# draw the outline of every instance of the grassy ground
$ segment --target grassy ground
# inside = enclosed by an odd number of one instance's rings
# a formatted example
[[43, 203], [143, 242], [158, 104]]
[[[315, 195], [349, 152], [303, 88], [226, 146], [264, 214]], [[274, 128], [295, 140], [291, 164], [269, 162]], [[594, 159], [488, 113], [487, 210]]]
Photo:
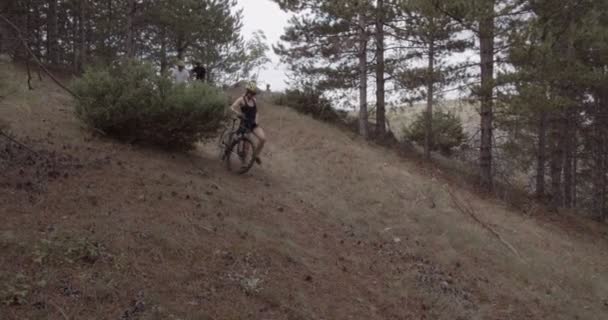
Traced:
[[[0, 228], [0, 319], [531, 319], [605, 319], [608, 315], [608, 236], [606, 226], [543, 215], [527, 215], [509, 210], [507, 205], [454, 188], [436, 172], [362, 141], [354, 135], [260, 100], [262, 124], [271, 140], [263, 156], [264, 165], [241, 177], [226, 173], [212, 144], [202, 144], [190, 154], [171, 154], [116, 143], [83, 129], [73, 115], [70, 98], [47, 82], [34, 82], [35, 91], [20, 90], [0, 101], [0, 118], [7, 122], [15, 136], [38, 154], [1, 139]], [[459, 201], [472, 207], [477, 217], [517, 250], [517, 254], [458, 207], [447, 191], [451, 187]], [[14, 84], [22, 84], [23, 74], [13, 71], [8, 75]]]

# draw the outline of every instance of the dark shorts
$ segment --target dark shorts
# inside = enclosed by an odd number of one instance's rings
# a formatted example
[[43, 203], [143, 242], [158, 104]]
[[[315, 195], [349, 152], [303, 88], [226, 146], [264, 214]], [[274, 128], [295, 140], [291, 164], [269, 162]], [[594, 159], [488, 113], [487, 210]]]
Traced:
[[252, 131], [258, 127], [258, 124], [252, 121], [241, 121], [241, 127], [248, 129], [246, 130]]

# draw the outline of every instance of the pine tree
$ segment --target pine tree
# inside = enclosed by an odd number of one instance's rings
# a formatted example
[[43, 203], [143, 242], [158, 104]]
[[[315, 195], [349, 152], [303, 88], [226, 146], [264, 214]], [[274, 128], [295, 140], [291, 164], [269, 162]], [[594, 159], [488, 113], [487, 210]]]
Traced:
[[[430, 159], [433, 142], [432, 137], [433, 109], [436, 99], [440, 95], [439, 91], [444, 87], [458, 80], [457, 75], [458, 66], [448, 65], [446, 58], [451, 55], [461, 53], [471, 45], [467, 40], [458, 39], [462, 31], [462, 27], [454, 19], [442, 13], [449, 9], [443, 7], [441, 11], [435, 6], [444, 4], [435, 4], [422, 0], [411, 0], [402, 2], [404, 13], [406, 17], [403, 27], [396, 30], [408, 43], [404, 67], [398, 69], [396, 76], [400, 84], [410, 92], [418, 92], [421, 87], [425, 88], [418, 96], [410, 97], [410, 99], [426, 98], [427, 107], [425, 114], [426, 119], [425, 124], [426, 137], [425, 142], [425, 158]], [[422, 64], [426, 59], [426, 67], [413, 67], [418, 64]]]
[[373, 9], [371, 1], [342, 0], [338, 1], [287, 1], [275, 0], [284, 9], [298, 14], [291, 21], [282, 39], [287, 45], [281, 44], [274, 49], [291, 68], [293, 73], [305, 78], [315, 78], [318, 86], [325, 90], [342, 89], [358, 86], [359, 90], [359, 132], [361, 136], [368, 137], [368, 102], [367, 98], [370, 61], [368, 56], [372, 27], [376, 22], [371, 13]]
[[479, 60], [479, 84], [473, 93], [479, 102], [481, 120], [480, 127], [481, 135], [480, 142], [479, 169], [480, 183], [483, 190], [492, 192], [494, 185], [493, 133], [494, 125], [494, 120], [496, 84], [495, 78], [496, 60], [508, 46], [504, 41], [508, 32], [512, 27], [514, 22], [521, 18], [527, 11], [528, 0], [459, 0], [455, 1], [439, 0], [433, 0], [436, 8], [458, 21], [464, 28], [473, 33], [478, 44]]
[[[536, 194], [543, 198], [545, 191], [545, 165], [549, 161], [551, 185], [549, 205], [555, 210], [561, 207], [590, 207], [599, 217], [605, 213], [606, 185], [605, 146], [605, 121], [602, 116], [606, 109], [600, 95], [606, 83], [606, 60], [599, 57], [606, 54], [605, 25], [600, 17], [606, 14], [606, 5], [591, 1], [583, 1], [556, 8], [551, 1], [535, 1], [531, 6], [532, 13], [523, 28], [513, 33], [513, 45], [508, 56], [516, 71], [508, 76], [516, 88], [515, 99], [508, 104], [509, 112], [528, 125], [522, 126], [523, 130], [534, 133], [538, 142], [536, 150]], [[528, 141], [518, 141], [519, 148], [526, 148]], [[591, 199], [578, 190], [591, 190]]]

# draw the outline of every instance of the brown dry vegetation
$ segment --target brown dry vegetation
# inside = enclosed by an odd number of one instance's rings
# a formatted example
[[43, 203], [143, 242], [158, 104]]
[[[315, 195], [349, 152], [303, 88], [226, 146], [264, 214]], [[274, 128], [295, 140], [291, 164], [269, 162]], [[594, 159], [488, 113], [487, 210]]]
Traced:
[[[606, 319], [608, 315], [608, 236], [606, 226], [583, 222], [569, 222], [566, 218], [542, 219], [509, 210], [505, 204], [481, 198], [460, 188], [455, 195], [475, 209], [477, 216], [517, 249], [520, 258], [472, 218], [459, 211], [446, 191], [450, 183], [434, 172], [337, 129], [287, 109], [264, 103], [261, 118], [270, 140], [263, 164], [244, 177], [226, 173], [212, 144], [204, 144], [190, 154], [172, 154], [120, 144], [95, 136], [81, 127], [72, 112], [70, 99], [49, 83], [35, 83], [36, 91], [18, 91], [0, 102], [0, 119], [7, 121], [16, 137], [38, 152], [37, 156], [2, 139], [0, 158], [0, 294], [0, 319], [483, 319]], [[20, 72], [12, 75], [15, 82], [22, 83]]]

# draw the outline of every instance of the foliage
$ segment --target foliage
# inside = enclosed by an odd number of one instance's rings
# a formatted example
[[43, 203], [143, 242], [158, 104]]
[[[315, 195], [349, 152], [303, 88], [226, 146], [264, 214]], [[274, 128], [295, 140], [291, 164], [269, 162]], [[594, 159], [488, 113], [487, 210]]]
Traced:
[[[427, 98], [430, 93], [434, 101], [437, 92], [445, 87], [462, 81], [462, 75], [458, 71], [464, 69], [460, 66], [447, 60], [455, 54], [460, 54], [473, 45], [471, 39], [462, 39], [463, 28], [458, 21], [442, 13], [453, 9], [452, 3], [434, 3], [424, 0], [409, 0], [401, 3], [406, 25], [401, 32], [403, 37], [408, 39], [412, 46], [395, 52], [393, 60], [398, 61], [392, 68], [399, 86], [405, 88], [406, 98], [410, 102]], [[399, 57], [406, 57], [400, 60]]]
[[242, 64], [242, 73], [239, 79], [252, 79], [257, 80], [259, 73], [267, 63], [271, 62], [267, 55], [267, 54], [270, 49], [267, 43], [266, 44], [267, 39], [263, 31], [259, 30], [255, 32], [254, 31], [252, 39], [245, 44], [246, 51], [241, 62]]
[[[276, 53], [281, 56], [282, 62], [289, 66], [294, 86], [301, 82], [309, 82], [314, 79], [315, 85], [319, 85], [327, 89], [347, 89], [353, 87], [357, 80], [358, 67], [356, 58], [357, 50], [357, 31], [360, 26], [357, 22], [357, 17], [373, 11], [373, 7], [366, 1], [332, 1], [302, 0], [294, 1], [274, 0], [283, 8], [294, 13], [280, 43], [274, 48]], [[370, 18], [366, 17], [368, 27], [373, 22]], [[315, 14], [310, 14], [311, 10]]]
[[[462, 123], [460, 119], [452, 113], [439, 110], [434, 112], [433, 116], [432, 131], [432, 140], [431, 151], [439, 151], [444, 154], [449, 155], [453, 148], [461, 145], [466, 140], [466, 134], [464, 133]], [[405, 136], [410, 140], [415, 142], [420, 145], [423, 145], [425, 141], [426, 127], [425, 123], [426, 119], [426, 113], [422, 113], [417, 115], [415, 119], [411, 125], [405, 129]]]
[[[234, 76], [251, 69], [252, 61], [260, 62], [260, 54], [264, 55], [259, 46], [251, 47], [243, 40], [242, 27], [242, 13], [236, 0], [115, 0], [93, 1], [69, 0], [46, 1], [38, 0], [14, 0], [0, 6], [0, 11], [18, 26], [26, 35], [35, 54], [44, 62], [54, 66], [72, 67], [79, 72], [85, 67], [98, 63], [109, 64], [120, 58], [127, 57], [147, 60], [163, 70], [168, 69], [173, 61], [179, 59], [188, 61], [199, 60], [207, 69], [209, 79], [215, 82], [231, 82]], [[10, 54], [23, 58], [24, 53], [9, 32], [0, 48]], [[262, 36], [261, 41], [267, 41]]]
[[192, 86], [174, 85], [165, 77], [157, 75], [149, 64], [134, 62], [129, 62], [104, 69], [88, 70], [82, 77], [73, 83], [73, 88], [78, 96], [76, 107], [77, 116], [91, 127], [125, 141], [156, 145], [173, 149], [187, 149], [192, 147], [194, 143], [209, 134], [214, 133], [220, 125], [223, 118], [226, 99], [222, 93], [206, 84], [196, 83]]
[[290, 107], [301, 113], [310, 115], [317, 119], [330, 122], [336, 122], [345, 118], [345, 114], [334, 109], [328, 99], [324, 98], [318, 90], [308, 88], [303, 90], [296, 89], [292, 90], [288, 90], [283, 94], [278, 95], [275, 100], [276, 104]]

